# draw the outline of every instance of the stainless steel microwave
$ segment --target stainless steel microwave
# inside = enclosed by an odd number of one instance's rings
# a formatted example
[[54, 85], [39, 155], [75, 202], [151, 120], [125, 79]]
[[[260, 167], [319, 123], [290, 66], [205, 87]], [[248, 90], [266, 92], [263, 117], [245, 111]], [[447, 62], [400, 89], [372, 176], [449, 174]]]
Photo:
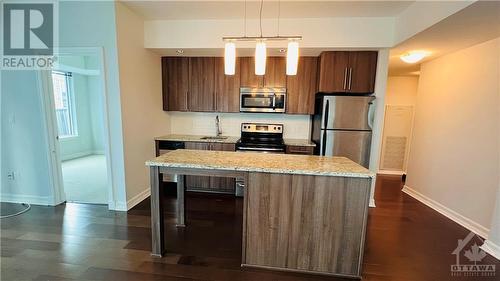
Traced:
[[286, 88], [240, 88], [240, 112], [257, 112], [280, 113], [284, 113], [286, 108]]

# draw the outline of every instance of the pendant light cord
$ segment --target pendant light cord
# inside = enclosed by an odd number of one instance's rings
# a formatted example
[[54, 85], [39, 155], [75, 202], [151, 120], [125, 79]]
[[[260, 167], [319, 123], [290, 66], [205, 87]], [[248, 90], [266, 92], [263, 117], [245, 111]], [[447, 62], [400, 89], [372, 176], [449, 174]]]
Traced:
[[265, 0], [261, 0], [260, 9], [259, 19], [260, 23], [260, 37], [263, 37], [262, 28], [262, 18], [263, 2]]
[[278, 3], [278, 17], [277, 32], [278, 38], [280, 34], [280, 17], [281, 5], [281, 1], [279, 0]]
[[247, 1], [245, 0], [244, 5], [244, 37], [248, 36], [247, 35], [247, 21], [246, 23], [247, 19]]

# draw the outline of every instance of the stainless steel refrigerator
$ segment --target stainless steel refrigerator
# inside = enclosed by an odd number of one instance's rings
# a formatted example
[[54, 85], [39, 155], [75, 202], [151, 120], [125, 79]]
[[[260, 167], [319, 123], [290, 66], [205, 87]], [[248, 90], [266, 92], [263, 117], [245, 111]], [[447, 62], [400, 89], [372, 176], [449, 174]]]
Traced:
[[317, 145], [316, 150], [316, 155], [329, 156], [344, 156], [368, 168], [369, 163], [374, 113], [373, 96], [346, 96], [324, 95], [317, 95], [315, 103], [315, 115], [313, 116], [312, 139]]

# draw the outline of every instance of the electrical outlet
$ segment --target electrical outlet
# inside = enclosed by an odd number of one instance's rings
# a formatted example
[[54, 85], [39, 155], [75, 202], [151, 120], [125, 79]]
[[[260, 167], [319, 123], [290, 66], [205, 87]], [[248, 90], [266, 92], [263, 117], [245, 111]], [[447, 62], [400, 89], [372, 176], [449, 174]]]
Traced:
[[7, 174], [7, 179], [10, 180], [14, 181], [15, 179], [15, 175], [13, 171], [9, 172]]

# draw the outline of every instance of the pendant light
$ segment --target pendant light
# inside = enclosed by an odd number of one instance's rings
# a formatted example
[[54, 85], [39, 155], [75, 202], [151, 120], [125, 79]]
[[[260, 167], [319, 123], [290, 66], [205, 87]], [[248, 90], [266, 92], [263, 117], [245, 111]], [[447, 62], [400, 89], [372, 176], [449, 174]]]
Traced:
[[234, 75], [235, 73], [236, 54], [235, 43], [233, 42], [226, 42], [225, 45], [225, 53], [224, 57], [225, 75]]
[[289, 41], [287, 50], [286, 65], [286, 75], [296, 75], [297, 73], [299, 54], [299, 43], [296, 41]]
[[234, 36], [222, 38], [225, 43], [225, 75], [235, 75], [235, 63], [236, 57], [235, 42], [242, 41], [247, 41], [256, 42], [255, 53], [255, 75], [265, 75], [267, 54], [266, 43], [268, 41], [288, 41], [288, 48], [286, 62], [286, 75], [296, 75], [298, 65], [299, 49], [299, 45], [298, 41], [303, 39], [301, 36], [280, 36], [279, 28], [280, 20], [280, 1], [278, 1], [279, 5], [278, 10], [278, 27], [277, 36], [270, 36], [264, 37], [262, 30], [262, 20], [263, 0], [260, 1], [259, 25], [260, 27], [260, 36], [247, 36], [246, 31], [246, 0], [245, 0], [244, 31], [244, 36], [234, 37]]
[[265, 42], [261, 41], [260, 41], [256, 43], [255, 54], [255, 75], [265, 75], [266, 65], [266, 56], [267, 58], [266, 46]]

